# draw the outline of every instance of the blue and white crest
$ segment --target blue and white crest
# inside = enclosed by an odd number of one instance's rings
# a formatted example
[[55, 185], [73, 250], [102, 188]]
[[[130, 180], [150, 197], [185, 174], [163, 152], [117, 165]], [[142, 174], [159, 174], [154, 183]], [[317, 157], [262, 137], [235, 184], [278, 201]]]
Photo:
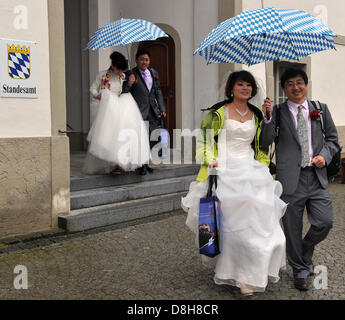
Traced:
[[24, 47], [12, 45], [11, 46], [7, 45], [8, 57], [8, 73], [11, 78], [16, 79], [20, 79], [25, 80], [30, 78], [31, 72], [30, 51], [30, 47], [22, 46]]

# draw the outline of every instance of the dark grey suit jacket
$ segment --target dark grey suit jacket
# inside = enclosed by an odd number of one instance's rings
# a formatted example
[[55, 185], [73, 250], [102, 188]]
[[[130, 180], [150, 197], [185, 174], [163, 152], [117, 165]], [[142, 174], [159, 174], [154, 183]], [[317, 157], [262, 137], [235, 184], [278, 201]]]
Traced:
[[[301, 167], [301, 149], [293, 117], [288, 107], [287, 101], [280, 105], [280, 132], [276, 142], [276, 164], [277, 168], [276, 177], [283, 185], [283, 194], [290, 195], [294, 193], [298, 184]], [[325, 138], [323, 138], [320, 121], [316, 120], [311, 120], [311, 133], [314, 158], [318, 154], [324, 157], [328, 166], [334, 155], [339, 149], [337, 131], [329, 111], [327, 105], [322, 103], [321, 107], [323, 114], [325, 134]], [[267, 148], [276, 139], [276, 107], [273, 108], [272, 122], [266, 124], [263, 120], [262, 131], [260, 139], [263, 148]], [[327, 167], [319, 168], [315, 167], [316, 173], [322, 188], [328, 188]], [[316, 110], [309, 100], [308, 101], [310, 111]]]
[[127, 82], [124, 85], [125, 90], [130, 92], [137, 103], [141, 113], [144, 120], [148, 120], [149, 111], [151, 106], [158, 119], [162, 112], [166, 112], [166, 108], [164, 102], [163, 95], [160, 87], [159, 76], [157, 72], [153, 69], [149, 68], [153, 81], [152, 89], [149, 91], [144, 80], [143, 79], [139, 70], [136, 66], [132, 71], [136, 78], [136, 82], [130, 87]]

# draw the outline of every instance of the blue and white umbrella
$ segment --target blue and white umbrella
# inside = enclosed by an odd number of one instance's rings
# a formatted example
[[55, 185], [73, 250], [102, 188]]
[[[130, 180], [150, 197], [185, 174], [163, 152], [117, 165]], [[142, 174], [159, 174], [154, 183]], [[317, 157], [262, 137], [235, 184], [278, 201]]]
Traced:
[[199, 46], [195, 53], [205, 58], [208, 64], [213, 63], [236, 63], [252, 65], [267, 61], [278, 60], [298, 60], [313, 53], [329, 49], [335, 49], [334, 42], [335, 34], [323, 24], [311, 15], [303, 11], [288, 9], [280, 9], [272, 7], [253, 10], [245, 11], [238, 15], [223, 22], [216, 27], [212, 31]]
[[91, 37], [89, 42], [86, 47], [86, 49], [96, 50], [102, 48], [114, 46], [125, 46], [131, 43], [148, 40], [154, 40], [161, 37], [168, 37], [168, 35], [157, 26], [154, 24], [148, 21], [140, 19], [129, 19], [121, 18], [121, 19], [106, 25], [98, 29], [95, 34]]

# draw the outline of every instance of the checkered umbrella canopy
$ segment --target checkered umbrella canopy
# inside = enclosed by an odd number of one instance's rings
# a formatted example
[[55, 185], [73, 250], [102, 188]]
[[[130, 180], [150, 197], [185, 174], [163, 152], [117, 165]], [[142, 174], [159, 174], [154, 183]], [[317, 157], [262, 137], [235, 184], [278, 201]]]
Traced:
[[152, 23], [144, 20], [138, 19], [127, 19], [121, 18], [121, 19], [109, 24], [102, 27], [97, 30], [95, 34], [91, 37], [89, 42], [85, 48], [95, 50], [100, 48], [104, 48], [112, 46], [124, 46], [128, 44], [140, 41], [149, 40], [154, 40], [160, 37], [167, 37], [169, 36], [158, 27]]
[[290, 9], [280, 9], [272, 7], [248, 11], [245, 11], [240, 14], [221, 23], [208, 35], [195, 52], [206, 59], [208, 63], [228, 63], [232, 62], [250, 65], [256, 64], [267, 61], [278, 60], [298, 60], [315, 52], [330, 49], [335, 49], [334, 44], [334, 40], [335, 34], [329, 29], [315, 18], [306, 12]]

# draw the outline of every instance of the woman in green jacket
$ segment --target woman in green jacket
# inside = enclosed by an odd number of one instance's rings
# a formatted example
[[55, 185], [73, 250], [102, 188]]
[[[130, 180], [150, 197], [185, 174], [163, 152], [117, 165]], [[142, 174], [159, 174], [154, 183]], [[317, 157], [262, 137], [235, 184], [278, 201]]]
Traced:
[[[239, 71], [231, 74], [228, 79], [225, 91], [228, 100], [216, 104], [209, 108], [209, 112], [202, 121], [197, 141], [196, 154], [196, 159], [201, 165], [197, 180], [191, 184], [188, 195], [182, 199], [182, 206], [188, 213], [186, 224], [198, 236], [199, 199], [206, 196], [210, 169], [216, 168], [217, 174], [218, 186], [215, 192], [220, 202], [221, 209], [219, 237], [220, 245], [220, 254], [214, 258], [202, 257], [204, 264], [215, 263], [215, 273], [214, 280], [216, 284], [238, 286], [243, 295], [251, 295], [255, 292], [264, 292], [269, 279], [276, 283], [279, 279], [279, 270], [285, 267], [285, 237], [278, 220], [285, 214], [286, 205], [280, 198], [282, 187], [278, 181], [274, 181], [268, 170], [269, 158], [264, 150], [260, 146], [261, 125], [264, 118], [261, 109], [247, 102], [257, 94], [257, 84], [252, 74], [246, 71]], [[271, 105], [270, 99], [266, 99], [264, 104]]]

